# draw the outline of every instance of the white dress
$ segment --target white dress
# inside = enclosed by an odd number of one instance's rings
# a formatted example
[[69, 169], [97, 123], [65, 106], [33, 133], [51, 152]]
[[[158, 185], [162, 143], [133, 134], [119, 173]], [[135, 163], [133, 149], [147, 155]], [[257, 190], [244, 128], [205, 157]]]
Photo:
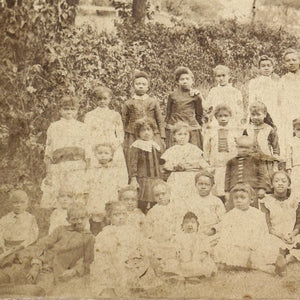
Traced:
[[104, 288], [113, 288], [122, 292], [124, 289], [132, 287], [139, 287], [140, 279], [150, 265], [147, 256], [147, 251], [145, 247], [146, 242], [144, 236], [134, 226], [126, 225], [118, 226], [110, 225], [107, 226], [97, 235], [94, 248], [94, 262], [92, 263], [90, 272], [91, 278], [91, 288], [96, 297]]
[[[122, 144], [124, 140], [124, 132], [122, 120], [120, 114], [117, 112], [108, 108], [101, 108], [97, 107], [97, 108], [87, 113], [85, 116], [84, 122], [87, 126], [89, 131], [90, 137], [90, 143], [92, 150], [95, 145], [105, 142], [110, 143], [114, 146], [115, 150], [115, 158], [121, 161], [125, 164], [125, 160], [122, 147]], [[92, 165], [97, 163], [94, 156], [92, 156]]]
[[140, 209], [136, 208], [132, 211], [128, 211], [127, 214], [128, 212], [127, 220], [127, 224], [134, 226], [139, 230], [143, 230], [144, 229], [145, 217], [146, 219], [145, 215]]
[[295, 119], [300, 117], [300, 97], [299, 99], [300, 91], [300, 69], [295, 73], [288, 73], [282, 76], [279, 82], [279, 94], [278, 98], [280, 107], [281, 117], [281, 122], [279, 127], [279, 132], [283, 131], [281, 135], [285, 138], [280, 143], [282, 151], [285, 151], [288, 146], [293, 135], [293, 128], [292, 121]]
[[167, 260], [164, 267], [164, 272], [175, 274], [179, 276], [187, 278], [192, 277], [204, 276], [209, 277], [218, 270], [210, 255], [210, 248], [209, 243], [206, 237], [202, 235], [197, 232], [193, 233], [186, 233], [182, 231], [177, 233], [173, 240], [174, 246], [176, 249], [176, 258]]
[[[190, 143], [183, 145], [175, 145], [166, 150], [160, 158], [165, 161], [165, 166], [169, 166], [167, 168], [173, 170], [167, 181], [170, 187], [171, 191], [171, 198], [173, 203], [190, 201], [188, 199], [196, 193], [197, 193], [195, 186], [195, 176], [199, 171], [200, 169], [209, 167], [209, 164], [204, 160], [202, 150], [198, 147]], [[175, 171], [176, 167], [180, 164], [189, 163], [195, 163], [195, 162], [199, 164], [200, 168], [194, 169], [195, 168], [188, 169], [184, 171]]]
[[[234, 88], [230, 83], [225, 86], [218, 86], [214, 87], [210, 90], [205, 103], [204, 102], [204, 107], [208, 109], [208, 108], [213, 107], [214, 110], [217, 105], [224, 104], [228, 106], [233, 110], [232, 113], [234, 127], [235, 126], [241, 127], [241, 120], [245, 118], [243, 99], [241, 92], [236, 88]], [[218, 124], [214, 116], [210, 124], [210, 127], [214, 127], [218, 125]]]
[[47, 179], [43, 181], [42, 186], [43, 196], [41, 202], [41, 207], [48, 208], [58, 207], [56, 197], [58, 192], [62, 186], [67, 189], [76, 193], [80, 193], [84, 189], [86, 189], [86, 159], [90, 159], [91, 155], [91, 150], [89, 146], [89, 137], [86, 125], [85, 124], [74, 119], [68, 120], [62, 118], [61, 120], [51, 123], [47, 131], [47, 138], [45, 152], [45, 157], [48, 157], [52, 161], [49, 172], [46, 176], [51, 179], [49, 183]]
[[249, 207], [249, 209], [245, 211], [234, 208], [225, 215], [219, 227], [219, 239], [218, 243], [214, 249], [214, 257], [216, 262], [225, 264], [228, 266], [235, 266], [247, 268], [258, 269], [270, 273], [274, 272], [274, 265], [279, 254], [279, 248], [282, 243], [271, 235], [270, 236], [264, 214], [254, 207]]
[[116, 201], [118, 198], [118, 190], [128, 184], [128, 175], [126, 165], [120, 166], [119, 162], [117, 162], [113, 159], [107, 166], [97, 165], [88, 170], [89, 196], [87, 206], [89, 213], [101, 214], [105, 214], [105, 204], [110, 201]]
[[65, 226], [69, 225], [69, 222], [67, 220], [67, 209], [56, 208], [52, 213], [50, 217], [50, 224], [48, 234], [51, 234], [57, 227], [61, 226]]
[[222, 219], [225, 214], [225, 207], [222, 201], [217, 197], [211, 194], [205, 197], [201, 197], [198, 193], [193, 196], [187, 202], [175, 205], [175, 209], [177, 217], [176, 219], [181, 221], [177, 224], [177, 228], [179, 229], [184, 216], [188, 212], [192, 212], [198, 217], [199, 227], [199, 233], [205, 233], [209, 230], [213, 228], [217, 229], [219, 223]]
[[[235, 139], [242, 133], [229, 125], [225, 127], [218, 126], [207, 130], [204, 137], [203, 149], [204, 153], [204, 157], [209, 163], [211, 167], [215, 169], [215, 185], [213, 191], [215, 195], [220, 196], [225, 196], [225, 181], [226, 165], [229, 160], [236, 156], [237, 152]], [[224, 130], [228, 130], [227, 140], [228, 150], [227, 152], [219, 152], [219, 130]]]

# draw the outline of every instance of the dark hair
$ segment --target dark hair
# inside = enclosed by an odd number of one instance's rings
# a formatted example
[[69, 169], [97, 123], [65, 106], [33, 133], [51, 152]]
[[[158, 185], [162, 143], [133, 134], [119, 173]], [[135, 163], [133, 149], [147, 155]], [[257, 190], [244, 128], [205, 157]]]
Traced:
[[266, 114], [267, 112], [267, 108], [265, 104], [263, 102], [259, 101], [256, 101], [252, 103], [249, 108], [250, 112], [259, 112], [261, 111]]
[[200, 177], [204, 176], [209, 178], [211, 181], [211, 185], [214, 185], [215, 181], [214, 178], [214, 174], [205, 169], [202, 170], [198, 173], [195, 175], [195, 183], [196, 185]]
[[214, 116], [216, 117], [217, 114], [222, 110], [227, 110], [225, 111], [229, 112], [230, 116], [232, 116], [232, 110], [229, 106], [224, 104], [219, 104], [221, 105], [217, 105], [214, 110]]
[[153, 120], [150, 118], [146, 117], [141, 119], [140, 119], [136, 121], [135, 126], [135, 135], [137, 139], [140, 135], [140, 133], [141, 129], [147, 126], [151, 127], [154, 133], [157, 129], [157, 127]]
[[190, 212], [187, 212], [184, 216], [182, 222], [182, 226], [183, 224], [186, 219], [195, 219], [197, 223], [197, 228], [199, 225], [198, 217], [194, 213], [189, 211]]
[[237, 192], [245, 192], [249, 195], [250, 199], [251, 202], [255, 200], [256, 194], [254, 190], [249, 184], [245, 183], [238, 183], [230, 190], [230, 194], [229, 199], [230, 197], [230, 202], [233, 203], [233, 195]]
[[64, 96], [60, 99], [59, 103], [59, 107], [62, 108], [67, 107], [71, 107], [78, 108], [79, 106], [79, 99], [73, 96], [67, 95], [65, 96]]
[[148, 75], [149, 74], [143, 71], [136, 71], [135, 73], [134, 71], [133, 77], [133, 81], [134, 81], [139, 78], [145, 78], [148, 82], [149, 84], [150, 82], [150, 76]]
[[178, 121], [180, 122], [177, 122], [173, 125], [171, 130], [173, 134], [174, 134], [179, 131], [183, 128], [187, 129], [190, 134], [191, 129], [190, 125], [182, 121]]
[[119, 202], [121, 200], [124, 193], [128, 191], [132, 191], [138, 194], [138, 192], [137, 188], [131, 185], [126, 185], [128, 186], [123, 187], [118, 190], [118, 198]]
[[273, 182], [274, 178], [277, 174], [284, 174], [287, 178], [290, 186], [291, 184], [291, 179], [289, 175], [284, 171], [283, 170], [279, 170], [279, 171], [274, 172], [271, 177], [271, 183]]
[[167, 184], [169, 183], [167, 183], [161, 179], [157, 179], [153, 181], [151, 185], [151, 190], [153, 191], [155, 187], [162, 185], [170, 192], [170, 188], [171, 189], [169, 185]]
[[300, 118], [296, 118], [298, 119], [294, 119], [293, 122], [293, 128], [297, 127], [296, 126], [296, 125], [300, 125]]
[[270, 61], [274, 67], [275, 63], [273, 59], [273, 58], [270, 57], [266, 55], [261, 55], [259, 58], [258, 63], [258, 67], [260, 67], [261, 62], [264, 61]]
[[283, 53], [282, 58], [285, 59], [285, 57], [289, 54], [296, 54], [299, 58], [299, 54], [298, 51], [292, 48], [290, 48], [286, 49]]
[[180, 66], [181, 67], [177, 67], [175, 71], [175, 78], [176, 82], [178, 82], [181, 75], [186, 74], [190, 75], [194, 81], [194, 76], [190, 69], [186, 67]]
[[88, 215], [88, 214], [87, 210], [85, 206], [81, 204], [72, 204], [67, 210], [67, 217], [70, 218], [75, 214], [78, 212], [82, 213], [83, 215], [87, 217]]
[[123, 202], [119, 201], [110, 201], [105, 204], [105, 208], [106, 214], [109, 218], [110, 217], [113, 210], [117, 207], [122, 207], [126, 208], [125, 204]]
[[112, 156], [114, 155], [115, 149], [113, 145], [111, 143], [107, 142], [102, 142], [104, 143], [95, 144], [97, 145], [93, 146], [93, 149], [95, 153], [96, 153], [99, 147], [108, 147], [110, 148], [112, 152]]

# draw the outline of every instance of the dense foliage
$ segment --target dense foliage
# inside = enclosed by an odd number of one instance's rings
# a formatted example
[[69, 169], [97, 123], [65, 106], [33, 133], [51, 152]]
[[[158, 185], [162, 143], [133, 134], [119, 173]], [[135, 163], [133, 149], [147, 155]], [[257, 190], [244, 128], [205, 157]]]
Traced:
[[[113, 107], [119, 111], [123, 101], [130, 95], [132, 73], [136, 68], [145, 70], [152, 75], [151, 93], [160, 99], [163, 110], [168, 92], [174, 87], [173, 74], [174, 68], [179, 65], [189, 66], [195, 74], [196, 84], [205, 94], [213, 83], [212, 78], [212, 67], [220, 63], [230, 66], [233, 72], [233, 82], [239, 87], [256, 73], [252, 63], [258, 55], [264, 53], [273, 55], [279, 61], [283, 48], [297, 46], [296, 38], [283, 31], [265, 27], [261, 24], [251, 25], [241, 25], [233, 20], [211, 25], [189, 26], [175, 23], [173, 27], [167, 27], [161, 24], [148, 23], [142, 27], [137, 27], [126, 20], [117, 25], [116, 34], [98, 33], [88, 26], [80, 28], [73, 27], [77, 1], [68, 0], [52, 1], [26, 1], [22, 6], [6, 7], [0, 10], [0, 87], [0, 168], [0, 199], [5, 199], [8, 191], [16, 185], [24, 186], [31, 195], [36, 205], [40, 202], [40, 184], [44, 174], [43, 156], [46, 129], [51, 122], [58, 119], [57, 103], [62, 94], [76, 94], [81, 100], [80, 118], [95, 106], [91, 93], [92, 88], [96, 85], [105, 85], [113, 89], [114, 95]], [[280, 74], [284, 73], [279, 62], [277, 69]]]

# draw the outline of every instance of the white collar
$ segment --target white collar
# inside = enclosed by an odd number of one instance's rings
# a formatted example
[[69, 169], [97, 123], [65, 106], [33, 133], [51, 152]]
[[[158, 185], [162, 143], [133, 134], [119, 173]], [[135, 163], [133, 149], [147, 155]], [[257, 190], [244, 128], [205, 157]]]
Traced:
[[143, 150], [143, 151], [152, 152], [152, 148], [154, 147], [157, 151], [160, 151], [160, 147], [156, 142], [151, 140], [152, 141], [147, 141], [141, 140], [139, 139], [132, 143], [131, 147], [134, 147]]

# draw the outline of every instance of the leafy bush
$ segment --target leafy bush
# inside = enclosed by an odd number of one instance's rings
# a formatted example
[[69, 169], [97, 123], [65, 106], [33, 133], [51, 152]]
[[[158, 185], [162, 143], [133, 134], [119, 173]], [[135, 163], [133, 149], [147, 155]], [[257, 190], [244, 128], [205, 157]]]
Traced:
[[[235, 85], [241, 86], [254, 75], [253, 60], [260, 54], [264, 53], [274, 55], [279, 62], [281, 53], [285, 47], [297, 47], [297, 39], [283, 31], [265, 27], [263, 24], [251, 25], [242, 25], [233, 20], [210, 25], [190, 26], [175, 23], [173, 27], [167, 27], [161, 24], [148, 23], [144, 26], [137, 27], [125, 19], [121, 24], [116, 24], [118, 34], [97, 33], [90, 27], [74, 28], [74, 21], [76, 2], [60, 1], [62, 7], [49, 0], [24, 4], [20, 7], [0, 9], [0, 56], [0, 100], [1, 173], [0, 198], [5, 199], [9, 190], [17, 185], [25, 188], [31, 196], [34, 204], [38, 204], [41, 196], [40, 186], [44, 173], [43, 157], [46, 131], [50, 123], [58, 119], [58, 100], [64, 94], [75, 94], [81, 98], [79, 119], [96, 105], [90, 93], [95, 85], [105, 85], [112, 88], [115, 96], [112, 105], [116, 110], [120, 110], [122, 104], [131, 92], [131, 80], [134, 69], [142, 69], [150, 73], [152, 78], [150, 93], [158, 97], [164, 110], [168, 92], [175, 86], [173, 75], [175, 67], [179, 65], [188, 65], [195, 74], [196, 86], [206, 94], [212, 83], [212, 67], [221, 63], [231, 67]], [[284, 72], [279, 63], [277, 70], [280, 75]]]

